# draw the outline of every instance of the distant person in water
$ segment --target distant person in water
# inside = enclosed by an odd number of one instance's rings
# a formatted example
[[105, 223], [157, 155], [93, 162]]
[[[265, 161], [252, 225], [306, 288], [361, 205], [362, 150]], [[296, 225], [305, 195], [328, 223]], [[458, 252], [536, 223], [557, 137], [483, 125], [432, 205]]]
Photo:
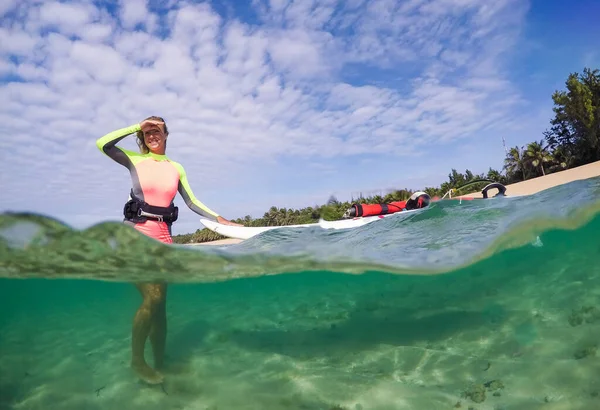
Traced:
[[[140, 123], [111, 132], [96, 141], [98, 148], [109, 157], [129, 170], [133, 185], [129, 199], [124, 208], [124, 222], [129, 224], [142, 233], [164, 243], [172, 243], [171, 226], [178, 216], [178, 209], [172, 202], [178, 191], [188, 207], [194, 212], [206, 218], [228, 225], [243, 226], [231, 222], [218, 215], [196, 199], [188, 183], [186, 172], [180, 164], [169, 159], [165, 154], [167, 141], [169, 134], [165, 121], [162, 117], [150, 116]], [[136, 283], [143, 300], [134, 318], [132, 333], [132, 358], [131, 365], [141, 379], [152, 384], [162, 383], [163, 375], [158, 371], [163, 366], [167, 331], [166, 308], [167, 283]], [[134, 132], [136, 135], [140, 153], [127, 150], [115, 145], [121, 140]], [[148, 337], [151, 343], [154, 357], [155, 370], [146, 363], [144, 356], [144, 347]]]

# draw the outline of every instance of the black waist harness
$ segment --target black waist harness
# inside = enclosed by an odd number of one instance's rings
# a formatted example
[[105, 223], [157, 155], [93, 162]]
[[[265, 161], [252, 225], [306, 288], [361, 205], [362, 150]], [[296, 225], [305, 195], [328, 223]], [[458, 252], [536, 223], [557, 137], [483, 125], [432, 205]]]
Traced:
[[169, 207], [164, 207], [152, 206], [136, 197], [132, 189], [131, 194], [131, 199], [125, 203], [124, 210], [123, 210], [125, 219], [132, 222], [137, 223], [145, 222], [147, 219], [151, 219], [165, 222], [170, 225], [178, 219], [178, 207], [171, 203]]

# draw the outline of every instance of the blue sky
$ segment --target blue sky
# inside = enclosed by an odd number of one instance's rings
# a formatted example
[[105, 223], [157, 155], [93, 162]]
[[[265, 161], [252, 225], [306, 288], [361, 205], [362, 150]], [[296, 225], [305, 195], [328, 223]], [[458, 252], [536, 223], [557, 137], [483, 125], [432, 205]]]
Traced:
[[[397, 188], [417, 189], [442, 183], [452, 168], [480, 173], [503, 165], [502, 135], [510, 147], [541, 138], [552, 116], [551, 92], [562, 88], [569, 73], [600, 66], [598, 46], [600, 5], [598, 1], [450, 0], [333, 0], [311, 1], [272, 0], [195, 2], [130, 0], [61, 2], [28, 0], [1, 2], [0, 48], [0, 119], [3, 123], [0, 210], [38, 212], [55, 217], [79, 229], [105, 220], [119, 220], [131, 183], [127, 171], [97, 151], [95, 139], [115, 129], [133, 124], [152, 114], [165, 117], [170, 128], [168, 155], [183, 165], [197, 197], [225, 217], [261, 216], [271, 205], [297, 208], [325, 202], [331, 194], [347, 200], [354, 192], [372, 193]], [[179, 197], [175, 200], [182, 209], [173, 233], [191, 232], [202, 226]], [[132, 137], [122, 145], [134, 150]]]

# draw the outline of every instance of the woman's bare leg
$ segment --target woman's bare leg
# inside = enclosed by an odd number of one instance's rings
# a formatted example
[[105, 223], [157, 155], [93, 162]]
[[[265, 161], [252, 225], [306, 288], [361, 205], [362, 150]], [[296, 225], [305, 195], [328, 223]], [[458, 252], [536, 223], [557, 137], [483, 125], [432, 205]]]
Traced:
[[152, 325], [150, 331], [149, 337], [152, 347], [154, 359], [154, 365], [155, 369], [160, 370], [163, 368], [166, 342], [167, 329], [166, 306], [167, 287], [165, 283], [160, 285], [156, 285], [161, 287], [161, 294], [163, 297], [161, 301], [158, 305], [153, 317]]
[[143, 300], [134, 318], [132, 332], [132, 359], [131, 366], [141, 379], [151, 384], [158, 384], [163, 382], [163, 375], [149, 366], [145, 360], [144, 355], [144, 349], [146, 340], [152, 333], [152, 341], [155, 360], [158, 358], [161, 362], [164, 355], [164, 350], [166, 335], [166, 313], [165, 309], [166, 297], [166, 284], [150, 284], [145, 283], [136, 285], [142, 296]]

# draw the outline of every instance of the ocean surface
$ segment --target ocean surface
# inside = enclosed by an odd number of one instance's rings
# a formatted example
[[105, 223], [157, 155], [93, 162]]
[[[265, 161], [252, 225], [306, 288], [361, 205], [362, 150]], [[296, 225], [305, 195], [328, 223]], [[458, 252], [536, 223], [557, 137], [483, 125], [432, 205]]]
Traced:
[[[530, 196], [470, 201], [442, 201], [415, 215], [391, 217], [351, 230], [325, 230], [318, 227], [268, 232], [237, 245], [219, 246], [164, 245], [145, 237], [119, 222], [106, 222], [81, 231], [46, 216], [14, 213], [0, 215], [0, 409], [128, 410], [181, 409], [217, 410], [268, 409], [345, 410], [526, 409], [600, 409], [600, 361], [597, 355], [600, 332], [600, 177], [568, 184]], [[140, 382], [129, 367], [132, 319], [142, 299], [131, 281], [160, 280], [169, 282], [167, 305], [168, 329], [165, 383], [153, 386]], [[146, 344], [147, 360], [152, 365], [150, 345]]]

